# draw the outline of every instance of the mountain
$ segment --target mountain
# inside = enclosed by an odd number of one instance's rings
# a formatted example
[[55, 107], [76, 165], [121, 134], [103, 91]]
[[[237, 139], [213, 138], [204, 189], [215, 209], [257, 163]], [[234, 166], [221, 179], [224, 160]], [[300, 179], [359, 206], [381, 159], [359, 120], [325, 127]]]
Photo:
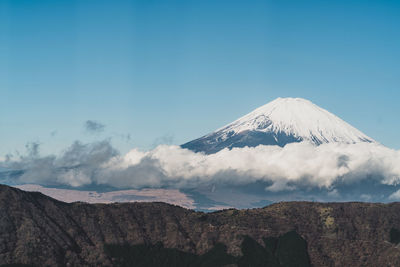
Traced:
[[229, 124], [213, 132], [202, 137], [184, 144], [181, 147], [189, 149], [196, 152], [204, 152], [208, 154], [217, 152], [225, 148], [242, 147], [248, 146], [253, 147], [260, 145], [277, 145], [282, 147], [289, 143], [296, 142], [307, 141], [317, 145], [334, 142], [346, 143], [369, 142], [375, 142], [374, 140], [333, 114], [307, 100], [300, 98], [278, 98]]
[[163, 203], [122, 203], [106, 204], [66, 203], [55, 200], [40, 193], [27, 192], [11, 187], [0, 185], [0, 266], [158, 266], [202, 266], [206, 267], [219, 266], [284, 266], [400, 266], [400, 204], [291, 202], [273, 204], [264, 208], [240, 210], [232, 209], [210, 213], [198, 212]]

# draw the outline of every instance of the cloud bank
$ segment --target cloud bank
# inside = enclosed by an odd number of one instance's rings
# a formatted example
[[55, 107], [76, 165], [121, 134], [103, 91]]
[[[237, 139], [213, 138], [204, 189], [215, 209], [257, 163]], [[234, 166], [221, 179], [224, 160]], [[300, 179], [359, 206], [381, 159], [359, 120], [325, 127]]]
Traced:
[[107, 140], [90, 144], [74, 143], [60, 155], [38, 156], [39, 148], [37, 144], [29, 146], [30, 152], [25, 156], [13, 161], [2, 162], [0, 166], [15, 170], [23, 170], [22, 174], [14, 179], [19, 183], [35, 183], [43, 185], [65, 185], [75, 187], [90, 185], [105, 185], [117, 188], [193, 188], [204, 185], [215, 184], [244, 185], [265, 180], [269, 185], [265, 189], [271, 192], [287, 191], [303, 188], [324, 188], [334, 191], [336, 184], [347, 185], [360, 182], [366, 179], [375, 179], [378, 183], [386, 185], [398, 185], [400, 181], [400, 151], [390, 149], [378, 144], [369, 143], [347, 144], [337, 144], [333, 143], [316, 146], [306, 143], [293, 143], [284, 147], [272, 146], [265, 146], [225, 149], [215, 154], [207, 155], [190, 151], [177, 146], [161, 145], [152, 150], [147, 152], [134, 149], [125, 155], [121, 155]]

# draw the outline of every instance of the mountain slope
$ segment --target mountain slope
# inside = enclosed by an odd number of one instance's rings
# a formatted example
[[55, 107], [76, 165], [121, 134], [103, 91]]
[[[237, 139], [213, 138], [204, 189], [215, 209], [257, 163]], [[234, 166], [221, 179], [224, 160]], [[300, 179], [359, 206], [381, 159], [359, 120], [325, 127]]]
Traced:
[[213, 132], [198, 139], [189, 142], [182, 145], [183, 148], [187, 148], [196, 152], [214, 153], [225, 148], [242, 147], [248, 146], [253, 147], [259, 145], [276, 145], [283, 146], [289, 143], [296, 142], [307, 141], [317, 145], [334, 142], [346, 143], [369, 142], [375, 142], [374, 140], [331, 113], [307, 100], [299, 98], [278, 98], [231, 123]]
[[[243, 266], [240, 261], [247, 261], [259, 256], [248, 255], [249, 251], [265, 257], [265, 261], [270, 260], [284, 262], [293, 248], [294, 243], [286, 240], [296, 240], [300, 247], [305, 246], [312, 266], [400, 266], [400, 251], [397, 246], [400, 239], [400, 203], [386, 204], [354, 203], [327, 203], [303, 202], [277, 203], [261, 209], [241, 210], [228, 210], [211, 213], [198, 212], [162, 203], [87, 204], [83, 203], [66, 204], [37, 193], [26, 192], [13, 188], [0, 185], [0, 265], [18, 263], [39, 266], [132, 266], [120, 264], [113, 259], [125, 250], [133, 263], [137, 254], [143, 260], [140, 251], [147, 253], [156, 251], [159, 256], [179, 262], [189, 258], [193, 259], [194, 255], [209, 255], [200, 260], [220, 259], [221, 254], [225, 262], [230, 260], [229, 254], [236, 258], [241, 257], [237, 266]], [[113, 251], [105, 251], [110, 243]], [[222, 246], [226, 246], [227, 256]], [[273, 251], [276, 257], [269, 255]], [[293, 266], [288, 263], [282, 266]], [[300, 256], [304, 259], [304, 253]]]

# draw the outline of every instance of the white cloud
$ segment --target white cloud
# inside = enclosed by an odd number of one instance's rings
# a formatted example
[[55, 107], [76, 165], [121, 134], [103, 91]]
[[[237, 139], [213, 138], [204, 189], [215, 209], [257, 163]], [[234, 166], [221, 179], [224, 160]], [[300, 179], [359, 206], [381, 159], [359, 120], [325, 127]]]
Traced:
[[390, 200], [399, 201], [400, 199], [400, 190], [395, 191], [397, 192], [392, 193], [389, 197]]
[[197, 153], [175, 146], [161, 145], [150, 151], [146, 152], [134, 149], [122, 157], [106, 141], [94, 144], [88, 145], [76, 143], [63, 154], [57, 157], [51, 156], [42, 158], [24, 159], [13, 164], [28, 171], [19, 178], [21, 183], [26, 182], [65, 184], [73, 186], [80, 186], [90, 184], [104, 184], [122, 188], [165, 187], [182, 188], [214, 183], [228, 183], [234, 185], [249, 184], [258, 181], [266, 181], [272, 184], [266, 189], [273, 192], [284, 190], [293, 190], [299, 187], [305, 187], [326, 188], [333, 192], [335, 183], [350, 184], [372, 177], [382, 184], [397, 185], [400, 181], [400, 151], [393, 150], [378, 144], [369, 143], [347, 144], [337, 144], [333, 143], [316, 146], [306, 143], [293, 143], [282, 148], [277, 146], [265, 146], [225, 149], [215, 154], [208, 155]]
[[[246, 184], [260, 180], [274, 182], [267, 190], [275, 191], [293, 189], [287, 184], [299, 182], [312, 186], [329, 188], [335, 182], [339, 180], [345, 183], [352, 183], [370, 176], [380, 176], [383, 184], [397, 184], [400, 180], [400, 152], [375, 144], [366, 143], [352, 144], [324, 144], [317, 147], [306, 143], [292, 143], [283, 148], [276, 146], [260, 146], [253, 148], [235, 148], [231, 150], [225, 149], [215, 154], [207, 155], [200, 153], [194, 153], [176, 146], [160, 146], [153, 150], [145, 153], [135, 150], [131, 151], [121, 162], [126, 162], [128, 158], [134, 158], [137, 163], [131, 166], [140, 166], [146, 159], [154, 162], [153, 167], [158, 168], [164, 179], [156, 182], [166, 185], [171, 184], [189, 185], [193, 183], [216, 182], [228, 182], [234, 184]], [[153, 185], [149, 179], [149, 186]]]

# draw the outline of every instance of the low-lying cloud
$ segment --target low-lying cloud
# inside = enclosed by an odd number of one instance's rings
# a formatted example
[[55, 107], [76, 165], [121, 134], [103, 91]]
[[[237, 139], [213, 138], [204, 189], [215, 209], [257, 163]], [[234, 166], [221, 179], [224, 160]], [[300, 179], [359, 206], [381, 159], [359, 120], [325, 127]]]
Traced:
[[52, 155], [41, 157], [37, 153], [33, 153], [14, 161], [3, 162], [1, 166], [16, 170], [23, 170], [23, 174], [17, 178], [19, 183], [37, 183], [43, 185], [66, 185], [76, 187], [94, 184], [99, 185], [106, 185], [118, 188], [194, 188], [202, 185], [217, 184], [242, 185], [263, 181], [269, 184], [265, 189], [271, 192], [287, 191], [303, 188], [325, 188], [335, 193], [335, 185], [348, 185], [361, 182], [365, 179], [375, 179], [377, 183], [385, 185], [398, 185], [400, 181], [400, 152], [375, 143], [341, 144], [334, 143], [317, 146], [306, 143], [293, 143], [284, 147], [272, 146], [265, 146], [225, 149], [215, 154], [207, 155], [190, 151], [177, 146], [161, 145], [152, 150], [147, 152], [134, 149], [125, 155], [121, 155], [107, 140], [90, 144], [74, 143], [59, 156]]

